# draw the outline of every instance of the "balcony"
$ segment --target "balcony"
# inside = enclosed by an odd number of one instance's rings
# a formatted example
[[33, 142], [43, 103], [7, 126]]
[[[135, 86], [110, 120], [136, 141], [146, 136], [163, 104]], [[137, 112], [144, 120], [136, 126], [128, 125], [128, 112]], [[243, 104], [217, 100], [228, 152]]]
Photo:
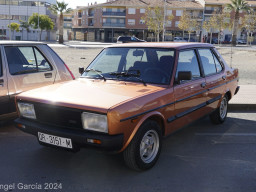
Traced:
[[72, 21], [71, 17], [70, 19], [65, 19], [64, 17], [64, 21], [68, 21], [71, 22]]
[[125, 23], [103, 23], [103, 27], [125, 27]]
[[103, 16], [126, 16], [126, 12], [103, 12]]
[[204, 13], [207, 14], [212, 14], [217, 13], [218, 14], [222, 12], [221, 9], [216, 9], [218, 10], [205, 10]]
[[93, 17], [94, 16], [94, 12], [90, 12], [92, 13], [88, 13], [89, 18], [90, 17]]
[[94, 26], [94, 23], [89, 23], [88, 26]]
[[78, 18], [81, 18], [82, 16], [82, 14], [80, 12], [78, 15]]

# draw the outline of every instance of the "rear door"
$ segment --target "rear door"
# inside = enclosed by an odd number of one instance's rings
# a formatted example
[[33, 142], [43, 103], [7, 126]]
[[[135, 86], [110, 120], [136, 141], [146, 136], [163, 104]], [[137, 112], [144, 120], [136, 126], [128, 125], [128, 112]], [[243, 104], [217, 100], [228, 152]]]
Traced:
[[4, 114], [9, 113], [9, 101], [8, 88], [7, 84], [8, 82], [6, 76], [6, 72], [4, 64], [3, 66], [2, 57], [2, 47], [0, 47], [0, 116]]
[[203, 49], [198, 49], [199, 56], [202, 64], [206, 80], [206, 87], [208, 90], [206, 98], [209, 111], [210, 111], [214, 110], [217, 106], [222, 95], [225, 91], [226, 76], [223, 69], [224, 69], [223, 66], [213, 51], [209, 48], [201, 48]]
[[14, 96], [21, 92], [48, 85], [53, 84], [56, 72], [55, 66], [50, 63], [41, 50], [39, 50], [36, 46], [32, 46], [28, 45], [29, 46], [5, 46], [4, 48], [5, 56], [5, 60], [7, 68], [8, 74], [7, 72], [9, 94], [11, 101], [11, 112], [16, 110], [14, 102]]
[[[172, 126], [175, 130], [199, 118], [204, 115], [205, 105], [206, 107], [206, 102], [205, 93], [206, 95], [205, 79], [203, 76], [198, 59], [197, 53], [195, 49], [190, 49], [188, 50], [180, 51], [177, 66], [175, 78], [176, 82], [174, 86], [175, 102], [175, 116], [168, 119], [169, 124], [170, 123], [174, 122]], [[191, 71], [192, 75], [192, 80], [178, 82], [178, 71]]]

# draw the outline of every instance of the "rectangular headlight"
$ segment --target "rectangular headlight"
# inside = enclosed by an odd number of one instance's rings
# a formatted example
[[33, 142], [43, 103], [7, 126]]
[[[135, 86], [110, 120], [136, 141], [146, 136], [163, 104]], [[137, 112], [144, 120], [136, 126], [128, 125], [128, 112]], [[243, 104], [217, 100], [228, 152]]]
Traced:
[[82, 119], [83, 127], [85, 130], [89, 130], [101, 132], [108, 133], [108, 128], [107, 115], [96, 114], [94, 113], [83, 112], [82, 115]]
[[27, 118], [32, 119], [36, 119], [36, 115], [35, 113], [34, 106], [33, 104], [18, 102], [18, 106], [19, 110], [21, 116]]

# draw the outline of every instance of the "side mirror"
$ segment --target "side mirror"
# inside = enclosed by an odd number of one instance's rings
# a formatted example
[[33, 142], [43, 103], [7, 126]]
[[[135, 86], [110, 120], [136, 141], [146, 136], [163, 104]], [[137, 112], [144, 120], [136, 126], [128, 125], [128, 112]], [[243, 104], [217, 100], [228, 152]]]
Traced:
[[79, 73], [82, 75], [84, 71], [84, 67], [80, 68], [79, 66]]
[[192, 75], [191, 71], [179, 71], [178, 74], [178, 82], [180, 82], [184, 80], [192, 80]]

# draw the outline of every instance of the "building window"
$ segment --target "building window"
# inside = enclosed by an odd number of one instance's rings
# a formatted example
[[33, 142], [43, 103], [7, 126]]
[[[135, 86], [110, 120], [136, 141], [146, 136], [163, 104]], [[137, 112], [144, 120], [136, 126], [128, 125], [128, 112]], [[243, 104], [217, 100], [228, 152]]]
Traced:
[[170, 27], [172, 26], [172, 21], [167, 21], [167, 26]]
[[140, 13], [145, 13], [145, 9], [141, 8], [143, 9], [140, 9]]
[[178, 27], [179, 23], [179, 21], [175, 21], [175, 27]]
[[145, 24], [145, 20], [140, 20], [139, 24], [140, 23], [141, 24]]
[[128, 19], [128, 25], [135, 25], [135, 19]]
[[83, 12], [83, 15], [87, 14], [86, 13], [85, 9]]
[[135, 14], [136, 13], [136, 9], [134, 8], [128, 8], [128, 14]]
[[176, 16], [182, 16], [183, 12], [183, 10], [176, 10]]
[[167, 10], [167, 14], [168, 16], [172, 15], [172, 10]]

